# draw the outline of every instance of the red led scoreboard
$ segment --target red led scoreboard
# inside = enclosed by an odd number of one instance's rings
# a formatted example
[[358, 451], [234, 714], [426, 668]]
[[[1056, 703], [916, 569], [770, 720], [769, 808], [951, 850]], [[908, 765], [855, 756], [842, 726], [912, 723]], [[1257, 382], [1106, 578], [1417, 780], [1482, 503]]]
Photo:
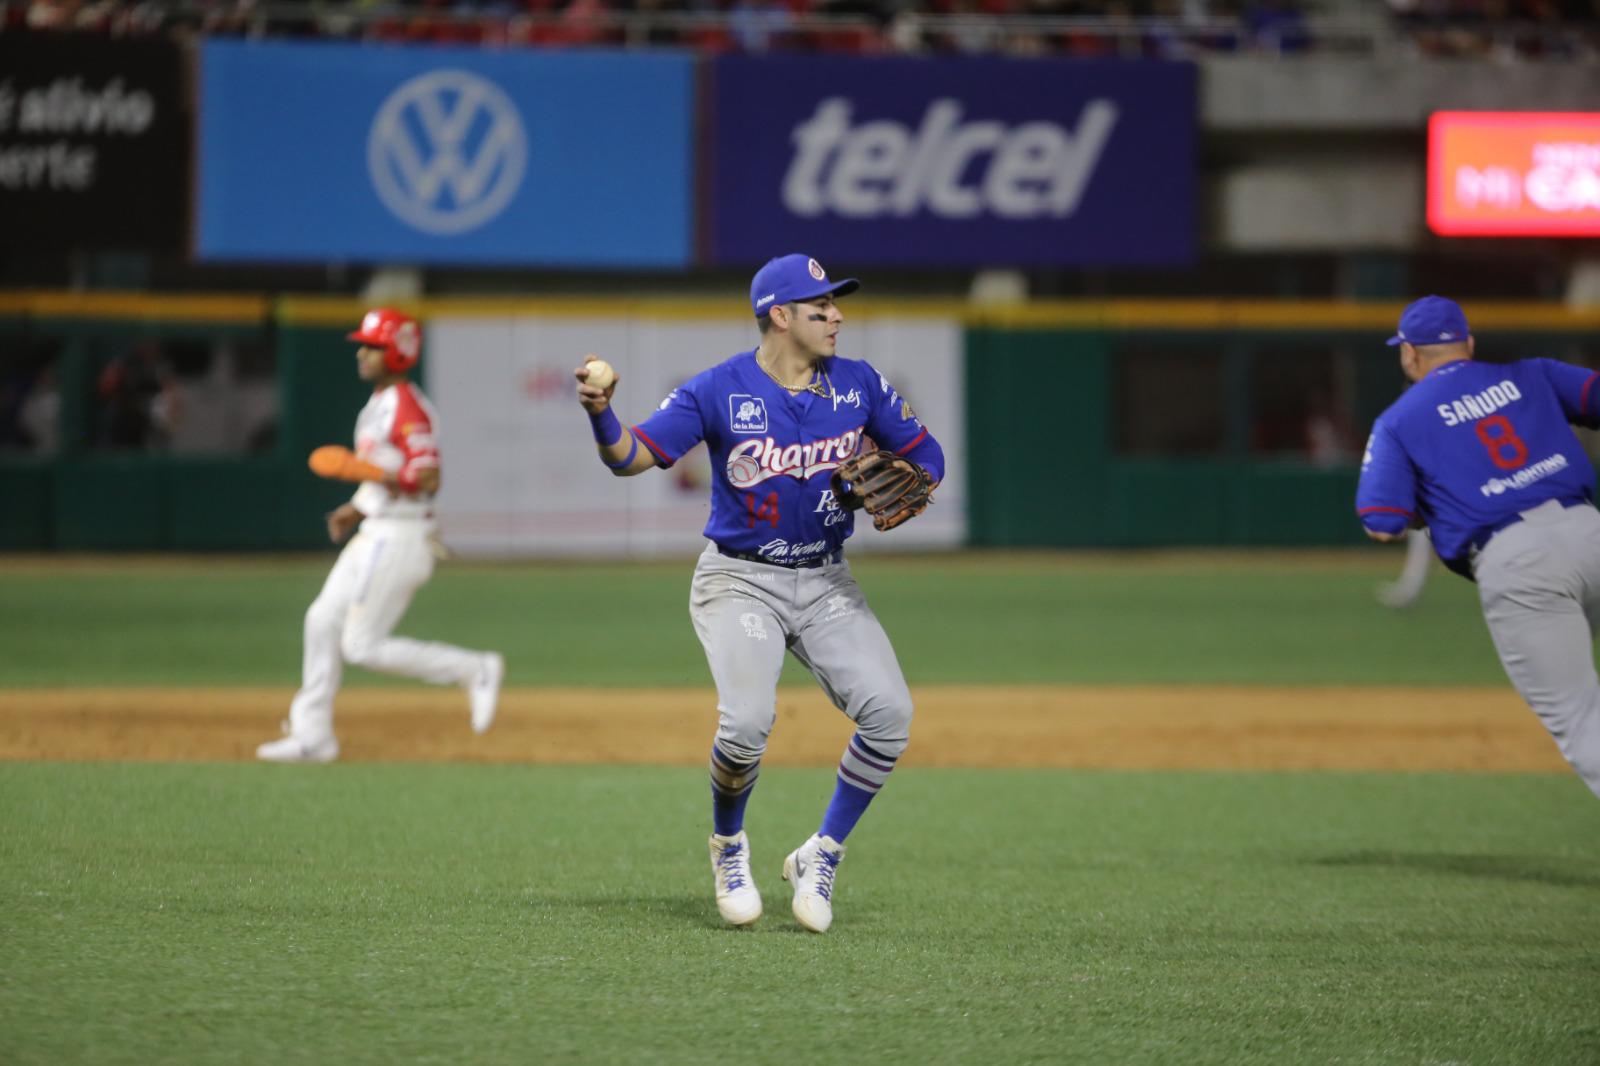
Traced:
[[1429, 121], [1427, 216], [1430, 230], [1442, 236], [1600, 236], [1600, 113], [1562, 112], [1453, 112], [1434, 112]]

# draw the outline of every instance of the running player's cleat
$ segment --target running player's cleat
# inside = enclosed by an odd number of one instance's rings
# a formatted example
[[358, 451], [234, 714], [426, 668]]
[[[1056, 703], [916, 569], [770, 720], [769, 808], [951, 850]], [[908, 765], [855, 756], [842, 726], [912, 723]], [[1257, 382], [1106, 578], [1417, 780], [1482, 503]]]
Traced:
[[283, 763], [329, 763], [336, 760], [340, 751], [337, 741], [332, 736], [309, 742], [290, 733], [285, 722], [285, 736], [278, 740], [264, 743], [257, 747], [257, 758], [263, 761]]
[[749, 844], [745, 831], [740, 831], [736, 836], [711, 835], [709, 842], [710, 859], [714, 875], [717, 907], [723, 919], [734, 926], [749, 925], [762, 915], [762, 902], [750, 871]]
[[478, 734], [485, 733], [492, 725], [496, 715], [499, 695], [504, 673], [504, 660], [502, 654], [491, 652], [483, 656], [483, 663], [469, 687], [472, 729]]
[[832, 898], [837, 870], [845, 852], [845, 846], [821, 835], [814, 835], [784, 861], [782, 877], [794, 886], [793, 912], [798, 922], [808, 930], [818, 933], [826, 932], [832, 922]]

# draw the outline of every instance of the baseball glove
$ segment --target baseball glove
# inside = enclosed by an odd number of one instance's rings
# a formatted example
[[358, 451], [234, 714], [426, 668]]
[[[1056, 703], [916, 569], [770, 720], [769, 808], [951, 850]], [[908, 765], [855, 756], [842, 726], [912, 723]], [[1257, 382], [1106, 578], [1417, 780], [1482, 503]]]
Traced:
[[384, 471], [372, 463], [359, 459], [348, 448], [338, 445], [325, 445], [315, 449], [308, 458], [308, 464], [311, 470], [320, 477], [354, 482], [365, 481], [383, 481]]
[[933, 483], [928, 473], [918, 465], [887, 450], [877, 450], [852, 457], [839, 465], [831, 479], [835, 500], [850, 510], [865, 508], [872, 518], [874, 526], [881, 531], [893, 529], [924, 511], [931, 502]]

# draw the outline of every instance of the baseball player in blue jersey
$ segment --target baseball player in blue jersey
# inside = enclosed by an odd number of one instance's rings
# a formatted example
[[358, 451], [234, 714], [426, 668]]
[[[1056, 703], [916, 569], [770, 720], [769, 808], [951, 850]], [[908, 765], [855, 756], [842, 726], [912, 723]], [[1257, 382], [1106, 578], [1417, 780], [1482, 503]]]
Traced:
[[1369, 537], [1391, 541], [1418, 524], [1429, 527], [1435, 550], [1447, 567], [1477, 582], [1484, 615], [1499, 656], [1511, 682], [1549, 730], [1561, 752], [1590, 788], [1600, 796], [1600, 679], [1596, 673], [1593, 642], [1600, 611], [1600, 514], [1593, 504], [1595, 472], [1570, 425], [1600, 426], [1600, 374], [1551, 359], [1529, 359], [1498, 366], [1473, 361], [1474, 341], [1460, 306], [1447, 299], [1430, 295], [1411, 304], [1402, 314], [1396, 338], [1403, 372], [1414, 383], [1375, 423], [1363, 461], [1356, 506]]
[[[753, 278], [751, 299], [761, 343], [697, 375], [668, 395], [650, 417], [631, 429], [621, 426], [610, 406], [615, 380], [602, 389], [588, 382], [593, 355], [576, 371], [578, 399], [589, 413], [602, 461], [619, 477], [667, 467], [703, 440], [711, 453], [713, 476], [707, 546], [696, 565], [689, 610], [717, 688], [719, 723], [710, 757], [713, 831], [710, 850], [718, 911], [730, 925], [749, 925], [763, 913], [753, 876], [743, 817], [776, 716], [776, 688], [786, 651], [802, 662], [856, 727], [839, 763], [835, 791], [815, 833], [784, 860], [782, 877], [794, 887], [792, 910], [802, 926], [820, 934], [831, 925], [834, 884], [847, 837], [907, 747], [913, 703], [892, 647], [843, 559], [842, 546], [853, 530], [852, 487], [833, 476], [854, 463], [867, 437], [926, 490], [943, 478], [943, 450], [890, 383], [867, 363], [834, 354], [843, 315], [835, 300], [859, 288], [856, 279], [831, 280], [814, 258], [799, 253], [770, 260]], [[903, 518], [927, 505], [926, 491]], [[595, 362], [597, 379], [612, 376]], [[876, 525], [886, 525], [869, 501]]]

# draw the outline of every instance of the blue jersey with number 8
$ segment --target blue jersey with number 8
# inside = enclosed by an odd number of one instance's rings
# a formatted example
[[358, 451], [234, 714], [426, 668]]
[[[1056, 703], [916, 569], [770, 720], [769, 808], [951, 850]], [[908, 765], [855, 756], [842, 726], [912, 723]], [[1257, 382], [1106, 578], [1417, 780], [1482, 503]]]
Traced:
[[1413, 385], [1376, 420], [1363, 460], [1357, 498], [1358, 515], [1369, 530], [1396, 534], [1413, 523], [1427, 526], [1440, 559], [1459, 573], [1469, 574], [1469, 557], [1496, 532], [1519, 519], [1520, 513], [1551, 499], [1572, 503], [1592, 499], [1596, 473], [1569, 424], [1600, 425], [1599, 373], [1554, 360], [1533, 358], [1503, 365], [1461, 359], [1438, 366]]

